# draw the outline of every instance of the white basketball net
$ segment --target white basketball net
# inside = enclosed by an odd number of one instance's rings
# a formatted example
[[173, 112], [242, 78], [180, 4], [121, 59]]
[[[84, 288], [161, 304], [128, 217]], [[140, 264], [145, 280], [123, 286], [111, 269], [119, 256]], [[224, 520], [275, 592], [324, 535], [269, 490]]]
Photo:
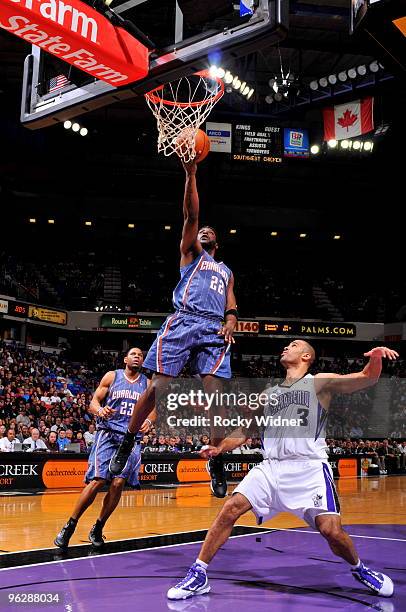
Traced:
[[188, 77], [183, 77], [178, 81], [166, 84], [157, 89], [145, 94], [146, 101], [157, 121], [158, 135], [158, 152], [163, 152], [166, 157], [176, 152], [182, 160], [187, 163], [195, 158], [196, 154], [195, 147], [195, 141], [196, 133], [224, 92], [224, 85], [221, 80], [210, 76], [209, 71], [202, 71]]

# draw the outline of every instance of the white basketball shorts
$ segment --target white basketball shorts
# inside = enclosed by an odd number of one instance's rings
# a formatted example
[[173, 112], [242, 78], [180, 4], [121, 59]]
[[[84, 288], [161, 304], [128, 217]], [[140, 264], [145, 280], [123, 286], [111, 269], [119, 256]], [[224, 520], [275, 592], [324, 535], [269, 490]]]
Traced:
[[316, 516], [320, 514], [340, 514], [340, 506], [335, 487], [331, 468], [327, 461], [315, 460], [273, 460], [267, 459], [251, 469], [234, 491], [234, 494], [239, 493], [245, 496], [250, 503], [257, 520], [257, 524], [261, 524], [280, 512], [290, 512], [304, 520], [312, 527], [316, 528], [315, 521]]

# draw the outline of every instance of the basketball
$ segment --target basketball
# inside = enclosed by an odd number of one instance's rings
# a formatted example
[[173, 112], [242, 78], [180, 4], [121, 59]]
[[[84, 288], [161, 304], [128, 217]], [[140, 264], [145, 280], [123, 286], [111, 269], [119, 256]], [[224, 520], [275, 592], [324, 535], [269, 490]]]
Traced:
[[197, 132], [195, 139], [196, 162], [200, 162], [204, 160], [208, 154], [210, 150], [210, 140], [206, 133], [202, 130], [200, 128]]

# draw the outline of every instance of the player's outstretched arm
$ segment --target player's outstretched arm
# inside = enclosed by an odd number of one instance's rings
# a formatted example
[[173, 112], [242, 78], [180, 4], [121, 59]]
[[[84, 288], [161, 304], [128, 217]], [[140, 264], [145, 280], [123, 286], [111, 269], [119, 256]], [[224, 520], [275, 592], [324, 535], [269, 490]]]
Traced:
[[181, 255], [181, 266], [189, 265], [203, 249], [197, 239], [199, 218], [199, 198], [197, 189], [196, 176], [197, 163], [193, 161], [187, 164], [183, 163], [186, 175], [183, 206], [184, 222], [180, 247]]
[[200, 456], [206, 459], [217, 456], [218, 454], [230, 452], [235, 449], [241, 446], [251, 435], [248, 429], [240, 427], [232, 432], [232, 433], [219, 443], [218, 446], [213, 446], [209, 445], [202, 448], [199, 452]]
[[381, 374], [382, 368], [382, 359], [387, 358], [390, 360], [396, 360], [399, 354], [395, 351], [386, 347], [377, 347], [363, 354], [370, 359], [362, 371], [345, 375], [341, 375], [333, 373], [320, 373], [315, 375], [315, 384], [317, 392], [324, 391], [339, 393], [352, 393], [369, 387], [376, 384]]
[[104, 375], [97, 388], [90, 403], [88, 411], [92, 414], [101, 418], [108, 418], [112, 416], [115, 411], [111, 408], [107, 406], [103, 407], [101, 405], [108, 393], [110, 386], [113, 384], [115, 376], [115, 371], [109, 371]]

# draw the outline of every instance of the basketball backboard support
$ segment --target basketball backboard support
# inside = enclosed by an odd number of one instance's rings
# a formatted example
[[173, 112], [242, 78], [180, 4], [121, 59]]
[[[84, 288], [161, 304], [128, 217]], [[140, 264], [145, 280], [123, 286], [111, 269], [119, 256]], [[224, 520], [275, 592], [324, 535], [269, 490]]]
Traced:
[[160, 85], [194, 73], [213, 64], [220, 65], [256, 50], [274, 45], [287, 36], [288, 20], [288, 4], [286, 0], [251, 0], [252, 14], [240, 15], [240, 5], [237, 0], [208, 0], [204, 3], [193, 0], [112, 0], [111, 9], [134, 25], [154, 43], [154, 50], [150, 55], [148, 76], [129, 85], [117, 87], [100, 80], [44, 52], [38, 47], [32, 45], [32, 53], [25, 59], [21, 111], [21, 122], [28, 128], [35, 129], [55, 124], [118, 101], [144, 94]]

